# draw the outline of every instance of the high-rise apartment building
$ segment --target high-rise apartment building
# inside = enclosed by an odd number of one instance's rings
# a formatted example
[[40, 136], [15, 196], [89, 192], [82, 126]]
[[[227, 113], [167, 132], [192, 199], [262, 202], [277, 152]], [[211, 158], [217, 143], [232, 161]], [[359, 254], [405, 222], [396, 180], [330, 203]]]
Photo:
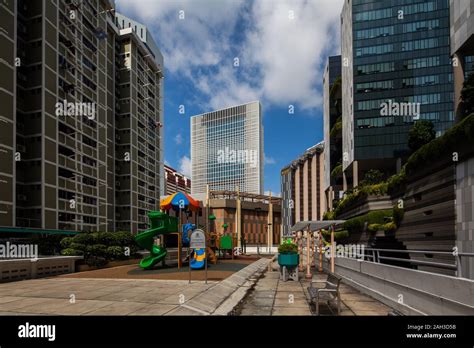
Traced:
[[460, 100], [462, 87], [465, 80], [470, 74], [474, 73], [474, 1], [470, 0], [450, 0], [451, 51], [453, 58], [454, 80], [454, 96], [456, 116], [462, 116], [463, 111], [459, 109]]
[[116, 115], [116, 196], [116, 222], [118, 230], [130, 230], [134, 232], [147, 228], [147, 211], [158, 209], [160, 195], [164, 195], [164, 167], [162, 134], [163, 114], [163, 58], [146, 26], [117, 13], [116, 20], [120, 35], [118, 40], [120, 49], [118, 64], [119, 74], [119, 83], [116, 92], [118, 108]]
[[346, 0], [341, 17], [342, 65], [343, 163], [345, 187], [352, 182], [355, 187], [368, 169], [374, 168], [383, 170], [388, 175], [400, 169], [403, 160], [410, 153], [407, 144], [408, 131], [417, 119], [431, 120], [439, 136], [452, 125], [454, 119], [453, 106], [453, 79], [450, 50], [449, 4], [447, 0], [410, 0], [398, 1]]
[[336, 166], [342, 164], [342, 141], [341, 137], [342, 125], [342, 113], [341, 106], [342, 102], [341, 95], [341, 55], [329, 57], [324, 71], [323, 82], [324, 130], [324, 189], [326, 197], [326, 208], [332, 211], [332, 201], [342, 188], [341, 184], [338, 177], [331, 177], [332, 172]]
[[183, 192], [191, 195], [191, 179], [187, 177], [183, 174], [177, 171], [173, 168], [167, 165], [164, 166], [165, 172], [165, 195], [170, 195], [176, 192]]
[[206, 192], [206, 186], [209, 185], [210, 190], [217, 191], [227, 190], [235, 191], [237, 186], [241, 192], [261, 194], [263, 190], [263, 135], [262, 112], [260, 103], [257, 101], [191, 117], [191, 146], [192, 178], [193, 182], [191, 192], [199, 199], [204, 199]]
[[[137, 231], [141, 220], [140, 209], [156, 208], [159, 204], [160, 186], [160, 172], [162, 178], [161, 131], [157, 125], [162, 123], [162, 58], [158, 50], [154, 51], [150, 36], [140, 37], [135, 28], [124, 29], [117, 26], [114, 1], [106, 0], [86, 1], [64, 0], [13, 0], [0, 2], [0, 38], [1, 42], [0, 77], [0, 118], [2, 122], [0, 146], [0, 228], [36, 228], [46, 230], [109, 230], [123, 229]], [[128, 215], [122, 212], [125, 203], [130, 211]]]
[[291, 232], [291, 228], [296, 222], [305, 221], [322, 220], [324, 212], [326, 208], [324, 192], [324, 143], [321, 142], [308, 149], [299, 157], [290, 164], [281, 170], [282, 218], [282, 236], [289, 236]]

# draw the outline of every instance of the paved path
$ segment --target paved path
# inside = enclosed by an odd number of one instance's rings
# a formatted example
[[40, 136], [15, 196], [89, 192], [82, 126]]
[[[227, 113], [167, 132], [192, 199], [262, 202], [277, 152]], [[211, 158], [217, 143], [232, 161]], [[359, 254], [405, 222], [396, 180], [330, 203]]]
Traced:
[[209, 282], [195, 281], [190, 284], [186, 281], [180, 280], [147, 280], [125, 279], [103, 279], [56, 277], [22, 281], [0, 284], [0, 315], [179, 315], [190, 315], [227, 314], [234, 308], [233, 303], [238, 303], [252, 285], [254, 275], [263, 272], [270, 260], [266, 259], [260, 259], [224, 280], [220, 282]]
[[[248, 295], [240, 306], [238, 313], [241, 315], [269, 315], [273, 316], [288, 315], [312, 315], [307, 288], [310, 284], [310, 281], [303, 278], [304, 274], [300, 273], [300, 282], [290, 281], [284, 282], [279, 280], [279, 271], [270, 271], [265, 273], [263, 277], [259, 279], [254, 288]], [[391, 308], [345, 284], [340, 285], [342, 303], [341, 306], [341, 315], [347, 316], [358, 315], [387, 315], [391, 310]], [[321, 315], [332, 315], [336, 312], [336, 308], [330, 308], [321, 303], [320, 307]], [[326, 279], [326, 275], [317, 273], [313, 276], [313, 280], [321, 281]]]
[[[341, 308], [341, 315], [346, 316], [351, 316], [355, 315], [359, 316], [364, 315], [386, 316], [393, 309], [373, 298], [360, 292], [352, 287], [343, 283], [340, 284], [341, 300], [342, 301]], [[327, 276], [326, 274], [322, 274], [316, 273], [313, 277], [313, 281], [322, 281], [326, 280]], [[320, 307], [322, 314], [332, 314], [330, 309], [323, 306]], [[309, 281], [304, 279], [300, 281], [305, 284], [304, 288], [307, 298], [309, 298], [306, 288], [310, 285]], [[314, 286], [319, 287], [324, 286], [316, 283]], [[336, 306], [331, 308], [336, 314]]]
[[285, 315], [311, 315], [310, 309], [304, 293], [303, 287], [301, 283], [292, 281], [284, 282], [279, 280], [279, 272], [267, 272], [257, 283], [253, 290], [244, 301], [240, 311], [240, 315], [272, 315], [276, 316]]

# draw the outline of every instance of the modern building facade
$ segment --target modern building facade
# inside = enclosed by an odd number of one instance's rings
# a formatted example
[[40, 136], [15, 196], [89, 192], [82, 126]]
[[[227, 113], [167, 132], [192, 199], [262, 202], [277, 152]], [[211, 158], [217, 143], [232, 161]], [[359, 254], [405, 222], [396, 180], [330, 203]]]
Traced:
[[343, 128], [343, 151], [344, 189], [349, 185], [356, 186], [366, 171], [372, 168], [380, 169], [388, 175], [400, 169], [402, 162], [409, 153], [407, 142], [408, 131], [417, 119], [431, 120], [439, 136], [452, 125], [454, 119], [453, 106], [453, 78], [450, 54], [449, 2], [445, 0], [432, 0], [428, 1], [408, 0], [397, 2], [390, 0], [375, 1], [369, 0], [349, 0], [344, 2], [344, 8], [341, 16]]
[[253, 102], [207, 113], [191, 117], [191, 153], [193, 186], [191, 190], [197, 199], [205, 199], [207, 184], [210, 190], [224, 190], [233, 191], [237, 188], [241, 192], [261, 194], [263, 190], [263, 128], [261, 103]]
[[[0, 3], [1, 76], [0, 103], [1, 132], [0, 203], [0, 228], [35, 228], [44, 230], [109, 231], [120, 229], [138, 231], [140, 220], [139, 216], [140, 194], [148, 201], [144, 209], [158, 206], [161, 186], [159, 178], [161, 157], [160, 128], [146, 126], [162, 121], [161, 88], [162, 55], [152, 58], [151, 52], [134, 31], [122, 29], [116, 25], [114, 1], [105, 0], [91, 1], [50, 0], [44, 1], [12, 0]], [[141, 111], [139, 86], [141, 82], [149, 84], [141, 96], [147, 99], [148, 109]], [[122, 165], [125, 148], [129, 149], [129, 165]], [[156, 179], [146, 177], [139, 183], [139, 173], [146, 175], [152, 172]], [[124, 198], [127, 180], [131, 186], [128, 200]], [[131, 213], [122, 215], [121, 206], [126, 204]], [[148, 170], [141, 171], [139, 164]], [[124, 58], [130, 53], [128, 63]], [[143, 81], [144, 71], [148, 74]]]
[[461, 116], [462, 112], [459, 108], [461, 92], [465, 79], [474, 72], [474, 1], [470, 0], [450, 0], [451, 53], [453, 58], [454, 80], [454, 91], [455, 111], [457, 117]]
[[342, 188], [337, 178], [331, 177], [331, 173], [337, 165], [341, 164], [342, 160], [342, 145], [341, 132], [334, 128], [337, 123], [342, 126], [341, 71], [341, 55], [329, 57], [325, 67], [323, 79], [324, 133], [324, 182], [323, 186], [325, 193], [326, 206], [328, 210], [332, 210], [332, 201]]
[[173, 168], [167, 165], [164, 165], [165, 175], [165, 195], [170, 195], [176, 192], [182, 192], [186, 193], [191, 194], [191, 179], [185, 176], [184, 174], [180, 173]]
[[324, 190], [324, 143], [321, 142], [306, 150], [305, 153], [281, 170], [282, 215], [282, 234], [284, 237], [289, 236], [291, 227], [298, 221], [322, 220], [326, 208]]

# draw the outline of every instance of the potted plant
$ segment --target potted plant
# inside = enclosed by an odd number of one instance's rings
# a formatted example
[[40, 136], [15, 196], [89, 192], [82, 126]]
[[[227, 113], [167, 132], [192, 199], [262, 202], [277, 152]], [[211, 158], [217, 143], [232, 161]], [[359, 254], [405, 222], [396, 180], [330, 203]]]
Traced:
[[290, 268], [298, 266], [299, 262], [299, 258], [298, 249], [297, 245], [288, 240], [288, 241], [280, 245], [278, 249], [279, 254], [278, 257], [278, 262], [281, 267], [284, 266], [288, 268]]

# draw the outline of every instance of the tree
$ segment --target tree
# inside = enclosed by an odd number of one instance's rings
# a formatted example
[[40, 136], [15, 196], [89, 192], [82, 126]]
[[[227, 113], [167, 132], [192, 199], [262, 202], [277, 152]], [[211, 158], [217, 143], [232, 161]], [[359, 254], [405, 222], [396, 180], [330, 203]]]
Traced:
[[469, 115], [474, 112], [474, 73], [471, 73], [465, 81], [464, 81], [462, 90], [461, 91], [461, 98], [463, 113], [461, 120], [462, 119], [468, 115]]
[[416, 122], [409, 132], [408, 137], [408, 145], [411, 151], [414, 152], [420, 148], [424, 145], [435, 139], [436, 134], [433, 123], [430, 121], [425, 120], [421, 120]]

